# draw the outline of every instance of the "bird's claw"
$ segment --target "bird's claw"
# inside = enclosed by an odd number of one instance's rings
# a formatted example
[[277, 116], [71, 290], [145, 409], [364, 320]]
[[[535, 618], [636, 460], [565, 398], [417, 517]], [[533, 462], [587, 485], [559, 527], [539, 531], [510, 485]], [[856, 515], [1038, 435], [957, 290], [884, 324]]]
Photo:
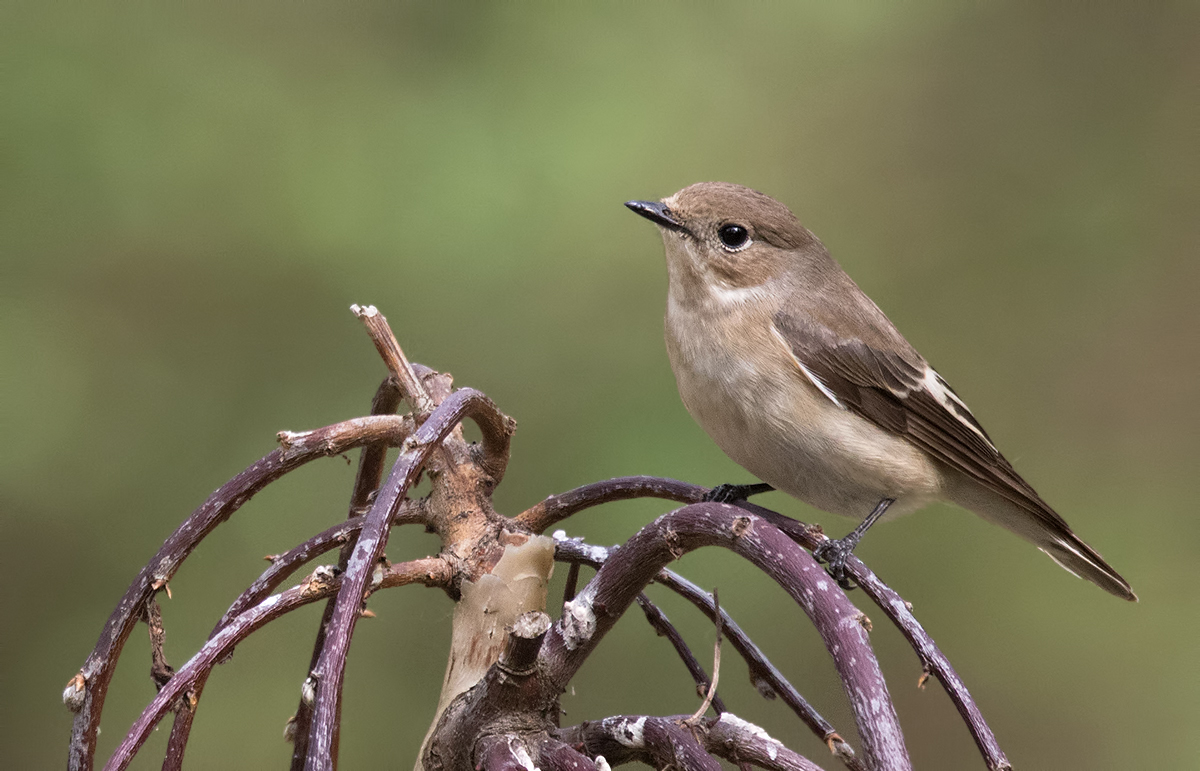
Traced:
[[854, 548], [857, 544], [857, 539], [844, 538], [840, 539], [828, 539], [823, 542], [812, 551], [813, 557], [820, 562], [827, 563], [827, 573], [845, 590], [851, 590], [857, 587], [848, 574], [846, 567], [848, 560], [852, 555]]
[[746, 484], [719, 484], [702, 497], [703, 502], [732, 503], [745, 500], [754, 495], [773, 490], [771, 486], [764, 483]]

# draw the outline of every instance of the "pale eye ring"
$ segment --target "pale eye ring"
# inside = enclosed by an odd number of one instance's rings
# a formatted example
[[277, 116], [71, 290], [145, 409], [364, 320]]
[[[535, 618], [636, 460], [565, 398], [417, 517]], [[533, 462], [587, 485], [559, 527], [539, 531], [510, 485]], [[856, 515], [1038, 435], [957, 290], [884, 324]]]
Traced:
[[737, 251], [744, 248], [750, 244], [750, 237], [747, 228], [741, 225], [734, 223], [728, 223], [718, 228], [718, 236], [724, 247], [730, 251]]

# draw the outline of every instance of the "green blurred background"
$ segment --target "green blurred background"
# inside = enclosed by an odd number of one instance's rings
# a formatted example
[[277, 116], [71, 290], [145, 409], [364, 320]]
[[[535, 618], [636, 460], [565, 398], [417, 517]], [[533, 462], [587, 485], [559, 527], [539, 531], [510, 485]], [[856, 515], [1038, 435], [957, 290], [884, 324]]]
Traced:
[[[1200, 605], [1196, 597], [1199, 328], [1196, 315], [1200, 16], [1194, 3], [1046, 9], [1030, 3], [778, 6], [769, 4], [447, 5], [198, 4], [164, 7], [6, 3], [0, 6], [0, 233], [0, 421], [0, 559], [6, 577], [0, 628], [0, 743], [6, 768], [62, 767], [71, 721], [59, 698], [129, 581], [174, 527], [219, 484], [272, 448], [276, 430], [312, 428], [363, 413], [384, 370], [348, 305], [373, 302], [387, 315], [409, 355], [486, 392], [520, 423], [498, 507], [511, 515], [548, 494], [614, 475], [654, 473], [708, 484], [750, 480], [710, 443], [679, 404], [660, 338], [666, 279], [658, 234], [620, 205], [712, 178], [749, 184], [787, 202], [969, 403], [1018, 468], [1132, 583], [1143, 601], [1127, 605], [1062, 571], [1031, 547], [963, 512], [940, 506], [875, 531], [858, 553], [907, 598], [968, 683], [1017, 769], [1193, 768], [1200, 757]], [[452, 604], [441, 594], [412, 587], [373, 598], [377, 619], [360, 625], [348, 671], [342, 750], [343, 768], [409, 767], [434, 707], [445, 658]], [[259, 495], [185, 563], [164, 606], [169, 660], [186, 661], [232, 598], [278, 553], [342, 517], [354, 468], [337, 458], [312, 465]], [[257, 635], [211, 678], [195, 724], [191, 768], [285, 766], [282, 729], [297, 699], [320, 609], [312, 606]], [[724, 552], [689, 555], [680, 569], [711, 588], [815, 705], [849, 735], [851, 720], [828, 658], [802, 616], [773, 585]], [[568, 723], [615, 713], [691, 711], [697, 702], [684, 669], [635, 612], [611, 634], [564, 700]], [[917, 691], [920, 663], [869, 602], [876, 643], [919, 769], [983, 768], [971, 740], [939, 686]], [[105, 758], [152, 694], [144, 626], [128, 644], [105, 710], [99, 757]], [[732, 708], [831, 769], [829, 754], [781, 705], [753, 694], [741, 663], [727, 657], [723, 691]], [[615, 544], [668, 507], [647, 503], [587, 512], [568, 525], [571, 534]], [[712, 629], [666, 596], [663, 605], [707, 659]], [[763, 502], [841, 534], [851, 525], [773, 493]], [[432, 537], [405, 530], [392, 537], [393, 560], [436, 550]], [[168, 731], [159, 729], [136, 766], [157, 769]]]

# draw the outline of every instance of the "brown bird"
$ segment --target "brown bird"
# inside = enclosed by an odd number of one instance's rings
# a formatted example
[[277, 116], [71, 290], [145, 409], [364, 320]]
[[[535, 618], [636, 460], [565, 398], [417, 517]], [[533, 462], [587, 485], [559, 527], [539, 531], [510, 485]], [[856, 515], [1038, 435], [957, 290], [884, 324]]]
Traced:
[[952, 502], [1030, 541], [1067, 570], [1126, 600], [1137, 600], [1128, 583], [1070, 528], [1003, 457], [966, 405], [839, 266], [816, 236], [803, 227], [787, 207], [763, 194], [737, 184], [697, 183], [659, 202], [631, 201], [625, 205], [658, 225], [665, 245], [669, 287], [665, 326], [667, 349], [682, 400], [692, 416], [728, 456], [767, 485], [721, 485], [716, 496], [728, 500], [776, 488], [825, 511], [862, 519], [862, 523], [843, 539], [828, 541], [815, 553], [845, 585], [844, 563], [867, 529], [885, 514], [895, 517], [939, 500]]

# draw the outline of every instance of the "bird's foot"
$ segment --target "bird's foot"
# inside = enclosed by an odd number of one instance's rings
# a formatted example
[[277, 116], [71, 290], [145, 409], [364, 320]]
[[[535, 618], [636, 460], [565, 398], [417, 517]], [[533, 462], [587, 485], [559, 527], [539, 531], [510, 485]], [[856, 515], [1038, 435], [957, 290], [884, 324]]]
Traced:
[[844, 590], [851, 590], [857, 587], [847, 573], [846, 564], [858, 542], [859, 538], [854, 538], [850, 535], [841, 539], [828, 539], [824, 541], [812, 551], [812, 555], [816, 560], [826, 563], [828, 573]]
[[748, 499], [750, 496], [775, 490], [771, 485], [764, 483], [754, 484], [722, 484], [713, 488], [702, 497], [704, 502], [731, 503]]

